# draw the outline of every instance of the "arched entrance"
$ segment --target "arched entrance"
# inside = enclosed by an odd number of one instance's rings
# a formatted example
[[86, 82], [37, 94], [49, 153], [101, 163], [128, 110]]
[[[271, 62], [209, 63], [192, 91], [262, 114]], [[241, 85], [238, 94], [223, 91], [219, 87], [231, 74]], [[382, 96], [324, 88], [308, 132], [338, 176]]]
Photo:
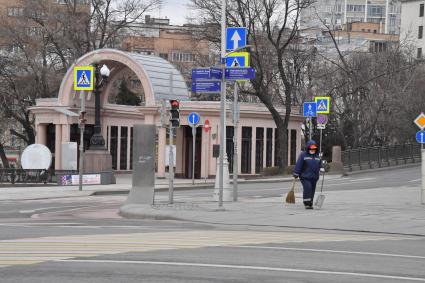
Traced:
[[[106, 141], [107, 150], [112, 154], [113, 170], [131, 170], [132, 136], [132, 128], [134, 124], [158, 124], [159, 120], [158, 108], [161, 100], [177, 99], [182, 100], [189, 100], [187, 86], [180, 72], [169, 62], [159, 57], [143, 55], [125, 52], [113, 49], [101, 49], [89, 53], [78, 59], [65, 75], [62, 81], [57, 99], [40, 99], [32, 110], [36, 117], [37, 143], [49, 145], [55, 157], [55, 169], [62, 169], [61, 158], [61, 144], [68, 142], [79, 142], [78, 115], [80, 107], [80, 92], [73, 90], [73, 66], [101, 65], [106, 64], [111, 71], [108, 81], [101, 94], [101, 118], [102, 134]], [[91, 129], [94, 122], [94, 98], [92, 93], [86, 93], [87, 98], [86, 107], [87, 131], [85, 131], [85, 148], [88, 148], [88, 143], [91, 133]], [[128, 78], [125, 87], [129, 93], [135, 95], [138, 99], [117, 99], [117, 88], [122, 88], [124, 78]], [[165, 141], [165, 129], [160, 129], [158, 138]], [[163, 153], [158, 152], [161, 161]]]

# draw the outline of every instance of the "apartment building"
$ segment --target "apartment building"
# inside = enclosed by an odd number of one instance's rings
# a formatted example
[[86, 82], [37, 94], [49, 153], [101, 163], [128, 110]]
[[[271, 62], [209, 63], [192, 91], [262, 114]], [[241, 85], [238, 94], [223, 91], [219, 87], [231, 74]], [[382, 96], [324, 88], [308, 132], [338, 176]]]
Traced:
[[316, 28], [323, 28], [328, 25], [331, 29], [342, 29], [350, 23], [359, 22], [366, 22], [380, 24], [379, 33], [394, 34], [399, 34], [400, 30], [400, 24], [401, 4], [399, 0], [318, 0], [308, 8], [302, 11], [300, 19], [300, 25], [301, 29]]
[[134, 24], [128, 29], [122, 41], [121, 48], [126, 51], [138, 53], [146, 55], [154, 55], [164, 58], [177, 67], [189, 84], [191, 73], [191, 69], [198, 66], [209, 65], [210, 57], [210, 48], [209, 43], [205, 40], [199, 40], [195, 37], [199, 27], [191, 25], [175, 26], [170, 24], [170, 19], [152, 18], [146, 15], [144, 23]]
[[423, 0], [402, 0], [401, 27], [401, 35], [400, 40], [404, 43], [406, 47], [411, 49], [413, 56], [419, 59], [423, 58], [423, 53], [425, 49], [424, 27], [425, 23], [424, 17], [425, 1]]

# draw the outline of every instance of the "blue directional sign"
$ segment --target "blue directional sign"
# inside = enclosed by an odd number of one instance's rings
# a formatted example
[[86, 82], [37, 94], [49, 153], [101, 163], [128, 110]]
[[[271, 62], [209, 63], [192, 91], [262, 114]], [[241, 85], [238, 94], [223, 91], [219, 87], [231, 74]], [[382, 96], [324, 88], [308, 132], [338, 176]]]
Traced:
[[192, 80], [206, 79], [210, 79], [211, 77], [211, 75], [210, 68], [199, 68], [195, 69], [192, 69]]
[[221, 82], [219, 81], [196, 81], [192, 82], [192, 92], [196, 92], [207, 93], [207, 92], [218, 93], [221, 91]]
[[199, 123], [200, 119], [200, 115], [197, 113], [195, 112], [193, 112], [188, 115], [188, 122], [191, 126], [193, 125], [197, 125]]
[[213, 79], [221, 80], [222, 78], [222, 69], [220, 68], [211, 67], [210, 70], [210, 78]]
[[226, 68], [225, 71], [225, 79], [230, 80], [246, 80], [253, 79], [255, 76], [255, 69], [250, 67], [246, 68]]
[[305, 102], [303, 105], [303, 116], [306, 117], [316, 117], [317, 115], [317, 104], [314, 102]]
[[416, 139], [418, 143], [424, 144], [425, 142], [425, 131], [418, 131], [416, 134]]
[[226, 31], [226, 50], [228, 51], [235, 50], [239, 48], [242, 48], [246, 46], [247, 30], [245, 27], [233, 27], [231, 28], [227, 28]]

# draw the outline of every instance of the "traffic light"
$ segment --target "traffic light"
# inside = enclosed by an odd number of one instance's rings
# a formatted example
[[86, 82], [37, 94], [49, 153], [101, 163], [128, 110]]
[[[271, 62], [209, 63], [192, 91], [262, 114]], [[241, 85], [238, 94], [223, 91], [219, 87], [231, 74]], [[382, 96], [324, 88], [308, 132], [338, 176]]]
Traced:
[[169, 100], [171, 108], [170, 111], [170, 118], [171, 126], [175, 128], [176, 128], [180, 126], [179, 111], [179, 101], [177, 100]]

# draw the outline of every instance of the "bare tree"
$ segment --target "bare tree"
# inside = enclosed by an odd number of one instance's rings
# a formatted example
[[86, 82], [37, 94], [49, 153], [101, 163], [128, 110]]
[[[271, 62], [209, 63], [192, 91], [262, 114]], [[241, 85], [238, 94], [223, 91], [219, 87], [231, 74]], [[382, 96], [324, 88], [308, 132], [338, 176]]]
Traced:
[[[35, 143], [34, 119], [28, 109], [29, 106], [34, 105], [37, 98], [55, 97], [58, 92], [63, 75], [77, 58], [92, 50], [107, 47], [114, 47], [119, 36], [134, 23], [142, 21], [144, 13], [160, 4], [162, 0], [92, 0], [90, 5], [80, 5], [81, 1], [73, 0], [66, 1], [62, 4], [55, 4], [47, 0], [37, 0], [33, 1], [24, 1], [20, 4], [22, 13], [15, 17], [0, 17], [0, 36], [1, 40], [0, 67], [0, 117], [11, 116], [15, 122], [10, 125], [10, 133], [30, 144]], [[5, 128], [3, 132], [8, 132]]]
[[[293, 104], [293, 100], [296, 92], [296, 84], [300, 74], [299, 72], [303, 72], [309, 57], [312, 53], [311, 50], [306, 50], [297, 46], [298, 34], [298, 23], [301, 11], [312, 3], [308, 0], [286, 0], [282, 1], [274, 0], [236, 0], [230, 2], [227, 11], [227, 21], [229, 26], [237, 26], [248, 27], [248, 44], [255, 46], [249, 51], [251, 56], [251, 66], [256, 69], [256, 78], [251, 80], [252, 88], [247, 94], [256, 96], [269, 110], [277, 126], [276, 165], [282, 168], [286, 168], [288, 157], [287, 149], [288, 143], [287, 131]], [[193, 9], [198, 12], [198, 23], [204, 27], [203, 38], [219, 44], [219, 33], [221, 1], [217, 0], [191, 0]], [[283, 114], [279, 111], [282, 107], [286, 110]], [[300, 58], [306, 55], [304, 59]]]

